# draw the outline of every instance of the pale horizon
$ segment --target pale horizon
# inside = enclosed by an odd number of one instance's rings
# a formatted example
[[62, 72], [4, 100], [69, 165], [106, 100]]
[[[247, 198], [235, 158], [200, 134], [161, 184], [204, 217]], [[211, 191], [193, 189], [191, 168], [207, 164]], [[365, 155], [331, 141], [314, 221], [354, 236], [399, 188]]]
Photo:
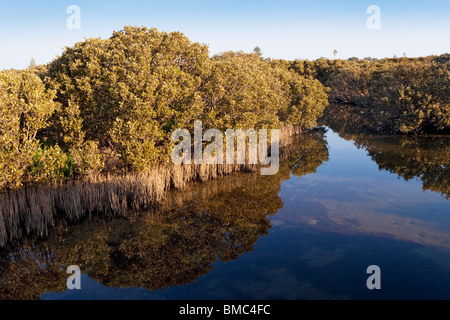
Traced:
[[[316, 1], [227, 1], [183, 1], [179, 0], [163, 1], [147, 1], [133, 0], [126, 2], [101, 0], [94, 3], [86, 1], [40, 1], [0, 1], [0, 26], [3, 31], [0, 35], [1, 50], [0, 55], [0, 69], [25, 69], [33, 56], [37, 64], [47, 64], [63, 52], [63, 48], [88, 38], [109, 38], [114, 31], [122, 30], [125, 25], [142, 26], [168, 32], [181, 31], [193, 41], [209, 45], [210, 56], [227, 51], [239, 51], [250, 52], [258, 45], [266, 58], [293, 60], [302, 59], [334, 58], [333, 51], [338, 50], [336, 58], [341, 59], [370, 57], [379, 59], [397, 56], [419, 57], [444, 54], [450, 52], [450, 2], [435, 0], [425, 3], [417, 1], [346, 1], [336, 3], [330, 0]], [[381, 30], [368, 30], [366, 23], [369, 16], [366, 11], [371, 4], [381, 8]], [[66, 22], [70, 15], [65, 12], [70, 5], [77, 5], [81, 10], [81, 28], [77, 30], [67, 29]]]

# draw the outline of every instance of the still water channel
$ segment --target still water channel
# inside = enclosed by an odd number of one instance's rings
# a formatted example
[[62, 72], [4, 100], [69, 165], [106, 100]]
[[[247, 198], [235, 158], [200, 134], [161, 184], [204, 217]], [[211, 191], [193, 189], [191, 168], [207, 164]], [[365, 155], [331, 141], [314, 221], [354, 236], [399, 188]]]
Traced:
[[[0, 268], [0, 299], [55, 299], [450, 299], [450, 138], [442, 136], [415, 138], [350, 134], [341, 128], [326, 128], [299, 136], [284, 153], [279, 173], [274, 176], [240, 173], [205, 183], [192, 184], [183, 191], [171, 191], [165, 204], [153, 212], [134, 215], [128, 219], [92, 219], [77, 225], [58, 223], [44, 240], [25, 239], [20, 244], [1, 251]], [[67, 290], [65, 267], [77, 264], [82, 270], [81, 290]], [[381, 290], [368, 290], [366, 268], [375, 264], [381, 269]]]

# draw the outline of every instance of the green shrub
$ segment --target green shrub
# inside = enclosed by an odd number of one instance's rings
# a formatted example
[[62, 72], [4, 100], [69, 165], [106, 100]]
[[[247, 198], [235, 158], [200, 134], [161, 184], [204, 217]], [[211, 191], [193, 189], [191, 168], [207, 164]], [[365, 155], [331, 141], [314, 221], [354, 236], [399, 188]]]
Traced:
[[123, 31], [115, 32], [111, 38], [105, 40], [91, 39], [78, 43], [72, 48], [67, 48], [60, 58], [50, 64], [48, 74], [48, 83], [58, 89], [58, 100], [63, 106], [63, 111], [70, 108], [71, 103], [78, 106], [86, 139], [99, 142], [100, 147], [111, 147], [120, 154], [130, 170], [145, 170], [157, 159], [163, 158], [170, 141], [166, 126], [191, 128], [193, 118], [199, 119], [204, 105], [199, 92], [204, 74], [210, 64], [207, 46], [190, 42], [188, 38], [179, 32], [167, 33], [154, 29], [125, 27]]
[[[312, 127], [326, 105], [326, 91], [318, 81], [303, 77], [285, 67], [275, 66], [269, 61], [262, 60], [257, 54], [245, 54], [241, 52], [227, 52], [209, 59], [208, 46], [192, 42], [180, 32], [167, 33], [145, 28], [125, 27], [123, 31], [115, 32], [109, 40], [89, 39], [65, 50], [61, 57], [50, 64], [45, 78], [48, 86], [57, 90], [57, 100], [63, 107], [52, 117], [52, 126], [43, 134], [46, 138], [59, 144], [65, 150], [70, 150], [75, 145], [78, 150], [83, 143], [95, 145], [88, 141], [95, 141], [100, 149], [109, 148], [119, 155], [124, 167], [131, 171], [144, 171], [156, 164], [167, 162], [172, 144], [170, 137], [172, 131], [178, 128], [192, 129], [195, 120], [204, 120], [204, 128], [218, 128], [224, 130], [230, 128], [278, 128], [284, 124], [292, 123]], [[101, 158], [93, 161], [100, 166]]]
[[375, 71], [369, 83], [369, 94], [364, 105], [371, 109], [376, 119], [390, 131], [402, 133], [416, 133], [436, 132], [450, 129], [450, 64], [438, 65], [434, 62], [411, 61], [403, 61], [388, 70]]
[[73, 175], [75, 164], [73, 158], [68, 155], [58, 146], [53, 146], [49, 147], [39, 148], [35, 155], [33, 156], [32, 163], [28, 169], [27, 179], [32, 183], [49, 184], [54, 184], [65, 180]]
[[38, 150], [40, 143], [36, 136], [39, 130], [45, 127], [49, 118], [57, 107], [57, 105], [54, 101], [54, 92], [46, 90], [44, 85], [38, 76], [29, 70], [21, 71], [10, 70], [0, 72], [0, 190], [7, 188], [15, 188], [20, 187], [23, 183], [23, 177], [28, 166], [31, 165], [33, 157]]

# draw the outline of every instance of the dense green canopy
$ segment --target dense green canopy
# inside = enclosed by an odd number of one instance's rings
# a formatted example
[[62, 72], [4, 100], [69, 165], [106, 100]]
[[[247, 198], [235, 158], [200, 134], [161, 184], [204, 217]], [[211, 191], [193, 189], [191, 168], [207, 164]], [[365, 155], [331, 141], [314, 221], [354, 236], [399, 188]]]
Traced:
[[145, 172], [157, 165], [168, 163], [173, 145], [171, 134], [175, 129], [186, 128], [192, 132], [194, 121], [203, 120], [203, 129], [241, 129], [279, 128], [289, 125], [298, 125], [304, 128], [314, 128], [329, 101], [356, 104], [378, 132], [416, 134], [434, 132], [450, 132], [450, 67], [449, 54], [423, 58], [330, 60], [322, 58], [314, 61], [302, 60], [289, 61], [265, 59], [257, 53], [227, 52], [210, 57], [207, 45], [192, 42], [180, 32], [167, 33], [152, 29], [126, 26], [107, 39], [88, 39], [64, 50], [62, 55], [46, 66], [37, 66], [23, 71], [0, 71], [0, 190], [13, 189], [29, 183], [53, 184], [74, 177], [83, 177], [101, 173]]
[[34, 67], [30, 70], [1, 72], [0, 93], [2, 97], [0, 120], [1, 124], [2, 156], [0, 188], [15, 188], [27, 182], [54, 183], [75, 175], [79, 176], [88, 175], [105, 170], [109, 172], [143, 172], [159, 164], [168, 162], [172, 145], [171, 134], [177, 128], [193, 129], [194, 120], [202, 120], [204, 128], [233, 129], [279, 128], [292, 124], [310, 128], [315, 126], [317, 118], [321, 116], [328, 99], [325, 87], [318, 81], [300, 75], [287, 67], [264, 60], [257, 53], [228, 52], [210, 58], [207, 45], [192, 42], [180, 32], [168, 33], [146, 28], [126, 27], [122, 31], [116, 32], [108, 39], [88, 39], [64, 50], [62, 55], [46, 66]]

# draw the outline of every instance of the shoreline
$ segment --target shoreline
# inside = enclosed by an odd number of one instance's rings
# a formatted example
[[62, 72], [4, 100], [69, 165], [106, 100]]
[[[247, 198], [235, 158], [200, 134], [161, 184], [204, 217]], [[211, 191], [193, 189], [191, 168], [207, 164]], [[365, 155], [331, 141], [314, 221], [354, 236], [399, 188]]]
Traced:
[[[102, 215], [106, 217], [127, 217], [130, 212], [140, 212], [156, 206], [164, 200], [168, 190], [173, 189], [181, 190], [188, 184], [194, 182], [204, 182], [217, 179], [238, 172], [255, 172], [261, 165], [237, 164], [207, 164], [177, 165], [172, 164], [165, 166], [157, 166], [143, 173], [131, 173], [119, 175], [101, 175], [90, 178], [84, 181], [74, 180], [55, 186], [28, 186], [15, 190], [0, 194], [0, 249], [12, 242], [24, 237], [35, 236], [39, 238], [47, 236], [49, 230], [54, 224], [57, 218], [63, 218], [72, 224], [95, 215]], [[303, 134], [300, 126], [287, 126], [280, 129], [280, 158], [284, 148], [292, 142], [293, 137]]]

